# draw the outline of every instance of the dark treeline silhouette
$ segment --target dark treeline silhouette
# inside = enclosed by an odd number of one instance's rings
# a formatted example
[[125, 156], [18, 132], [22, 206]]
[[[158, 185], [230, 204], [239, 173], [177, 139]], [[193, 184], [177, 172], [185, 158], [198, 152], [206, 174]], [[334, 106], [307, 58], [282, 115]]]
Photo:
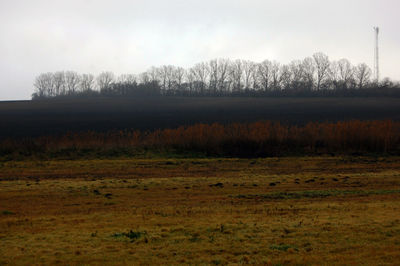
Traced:
[[126, 130], [101, 133], [92, 131], [71, 133], [60, 136], [45, 136], [34, 138], [17, 139], [13, 138], [6, 139], [0, 142], [0, 155], [5, 156], [65, 155], [85, 156], [86, 154], [119, 156], [134, 155], [141, 150], [159, 151], [198, 152], [208, 155], [223, 156], [247, 157], [297, 155], [334, 154], [400, 154], [400, 123], [388, 120], [368, 121], [353, 120], [333, 123], [309, 123], [303, 126], [285, 125], [278, 122], [263, 121], [251, 123], [236, 123], [224, 125], [218, 123], [210, 124], [198, 124], [190, 126], [183, 126], [173, 129], [162, 129], [151, 131]]
[[53, 73], [45, 73], [38, 76], [34, 83], [35, 91], [32, 95], [33, 99], [60, 97], [125, 96], [280, 96], [400, 96], [400, 84], [392, 82], [387, 78], [379, 82], [372, 79], [371, 69], [364, 63], [354, 66], [346, 59], [331, 61], [324, 53], [316, 53], [311, 57], [293, 61], [289, 64], [281, 64], [275, 61], [266, 60], [260, 63], [244, 60], [215, 59], [208, 62], [199, 63], [188, 69], [172, 66], [152, 67], [147, 71], [138, 75], [126, 74], [117, 77], [111, 72], [103, 72], [96, 77], [91, 74], [79, 74], [73, 71], [60, 71]]

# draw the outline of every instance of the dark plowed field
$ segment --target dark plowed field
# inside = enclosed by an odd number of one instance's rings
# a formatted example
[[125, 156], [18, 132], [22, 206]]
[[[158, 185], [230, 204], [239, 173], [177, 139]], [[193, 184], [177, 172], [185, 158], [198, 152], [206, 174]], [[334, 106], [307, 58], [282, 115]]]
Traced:
[[164, 98], [143, 98], [137, 99], [109, 98], [71, 99], [35, 101], [0, 102], [0, 137], [23, 136], [33, 136], [55, 134], [61, 134], [71, 131], [85, 131], [89, 130], [102, 131], [117, 129], [131, 129], [150, 130], [160, 128], [172, 128], [182, 125], [189, 125], [197, 123], [213, 123], [250, 122], [260, 120], [270, 120], [293, 124], [303, 124], [308, 122], [349, 120], [353, 119], [364, 120], [390, 119], [400, 121], [400, 98], [394, 98], [192, 98], [166, 97]]

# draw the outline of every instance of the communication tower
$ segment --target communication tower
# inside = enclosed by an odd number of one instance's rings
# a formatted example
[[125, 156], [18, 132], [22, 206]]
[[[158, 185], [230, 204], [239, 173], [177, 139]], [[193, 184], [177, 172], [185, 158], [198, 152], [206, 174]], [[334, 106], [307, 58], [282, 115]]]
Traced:
[[374, 58], [374, 76], [377, 82], [379, 82], [380, 73], [379, 72], [379, 27], [375, 26], [377, 27], [374, 27], [375, 37], [375, 41]]

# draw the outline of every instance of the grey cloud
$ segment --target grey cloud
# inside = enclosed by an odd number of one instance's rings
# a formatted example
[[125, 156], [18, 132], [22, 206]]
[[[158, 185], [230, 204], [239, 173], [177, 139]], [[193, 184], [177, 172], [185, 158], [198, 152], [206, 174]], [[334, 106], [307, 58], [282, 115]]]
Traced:
[[139, 73], [154, 65], [170, 64], [188, 67], [198, 62], [218, 57], [240, 58], [261, 61], [267, 58], [285, 63], [295, 59], [301, 59], [317, 51], [321, 51], [329, 55], [331, 59], [347, 58], [354, 63], [365, 62], [372, 66], [373, 54], [373, 35], [372, 26], [377, 25], [382, 27], [381, 44], [381, 66], [383, 75], [399, 80], [400, 74], [398, 70], [400, 37], [397, 27], [398, 21], [397, 15], [400, 5], [398, 1], [390, 0], [319, 1], [315, 0], [244, 0], [162, 1], [53, 1], [38, 0], [34, 1], [9, 0], [0, 2], [0, 99], [28, 99], [32, 91], [32, 83], [35, 76], [42, 72], [70, 69], [80, 72], [90, 72], [96, 74], [104, 70], [110, 70], [116, 73]]

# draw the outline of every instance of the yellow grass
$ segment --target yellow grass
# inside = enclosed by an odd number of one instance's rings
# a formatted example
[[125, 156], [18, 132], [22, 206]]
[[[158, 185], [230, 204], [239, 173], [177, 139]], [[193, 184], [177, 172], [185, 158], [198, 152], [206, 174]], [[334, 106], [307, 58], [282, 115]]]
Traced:
[[[376, 265], [380, 264], [397, 265], [400, 261], [400, 157], [375, 158], [335, 157], [303, 157], [299, 158], [239, 159], [130, 159], [51, 161], [13, 161], [0, 163], [0, 264], [147, 264], [253, 264], [340, 265], [359, 264]], [[134, 237], [128, 237], [131, 229]]]

